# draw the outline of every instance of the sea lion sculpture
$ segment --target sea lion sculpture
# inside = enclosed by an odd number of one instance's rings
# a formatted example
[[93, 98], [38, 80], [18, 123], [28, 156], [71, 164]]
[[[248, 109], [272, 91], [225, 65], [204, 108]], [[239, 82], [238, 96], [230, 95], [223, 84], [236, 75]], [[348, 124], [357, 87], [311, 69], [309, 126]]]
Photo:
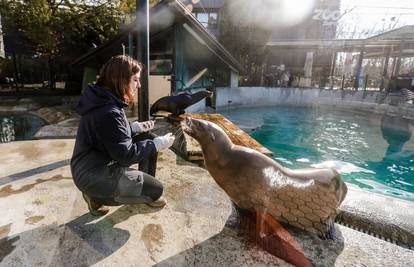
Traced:
[[173, 96], [166, 96], [159, 99], [151, 106], [150, 111], [150, 115], [152, 116], [158, 111], [166, 111], [170, 112], [174, 115], [177, 116], [185, 113], [185, 109], [190, 106], [198, 102], [206, 97], [210, 97], [213, 93], [209, 91], [200, 91], [193, 94], [186, 93]]
[[201, 146], [206, 166], [209, 172], [218, 184], [240, 208], [260, 211], [268, 214], [280, 221], [325, 238], [333, 238], [334, 230], [333, 224], [337, 209], [344, 199], [347, 192], [347, 187], [336, 170], [328, 168], [324, 169], [300, 169], [294, 170], [283, 167], [272, 159], [255, 150], [245, 147], [234, 145], [225, 132], [217, 125], [211, 122], [198, 119], [186, 118], [183, 129], [186, 133], [198, 141]]

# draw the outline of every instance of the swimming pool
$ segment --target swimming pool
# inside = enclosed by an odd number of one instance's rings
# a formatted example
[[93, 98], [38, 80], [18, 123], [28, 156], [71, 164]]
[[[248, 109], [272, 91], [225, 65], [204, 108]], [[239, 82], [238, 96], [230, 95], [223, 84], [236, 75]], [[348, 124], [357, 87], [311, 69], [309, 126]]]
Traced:
[[337, 169], [341, 174], [344, 180], [361, 188], [374, 192], [407, 200], [414, 201], [414, 122], [405, 119], [388, 116], [378, 116], [370, 114], [328, 109], [292, 107], [267, 107], [263, 108], [249, 108], [225, 110], [219, 112], [243, 129], [247, 130], [251, 136], [274, 153], [274, 159], [283, 165], [290, 168], [319, 167], [332, 167]]
[[41, 118], [37, 116], [30, 114], [0, 114], [0, 143], [15, 141], [24, 140], [28, 140], [32, 139], [36, 132], [43, 126], [47, 124], [47, 122]]

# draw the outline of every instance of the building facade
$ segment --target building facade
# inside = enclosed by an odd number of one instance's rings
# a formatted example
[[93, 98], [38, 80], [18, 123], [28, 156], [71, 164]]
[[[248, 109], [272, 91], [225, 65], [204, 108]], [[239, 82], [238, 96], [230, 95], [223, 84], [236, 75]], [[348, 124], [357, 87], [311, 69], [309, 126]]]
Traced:
[[338, 21], [341, 17], [340, 5], [341, 1], [339, 0], [317, 0], [306, 18], [301, 23], [289, 27], [277, 28], [273, 31], [270, 41], [293, 40], [316, 39], [320, 40], [321, 39], [325, 40], [334, 39], [336, 36], [337, 25]]
[[[150, 22], [150, 58], [149, 97], [150, 105], [162, 96], [180, 93], [188, 90], [213, 89], [217, 87], [237, 87], [237, 75], [243, 68], [233, 57], [195, 17], [187, 12], [189, 11], [179, 0], [168, 2], [162, 2], [151, 9]], [[135, 22], [127, 26], [112, 40], [77, 59], [72, 64], [73, 69], [83, 70], [81, 81], [76, 87], [84, 88], [89, 83], [95, 81], [100, 68], [112, 55], [126, 54], [134, 57], [137, 53], [137, 33], [140, 29]], [[166, 11], [173, 19], [167, 24], [158, 22], [165, 17]]]
[[195, 18], [214, 36], [218, 38], [220, 33], [219, 26], [219, 22], [221, 18], [220, 11], [224, 5], [225, 0], [202, 0], [198, 1], [190, 0], [184, 0], [183, 2], [188, 10], [190, 10]]
[[[327, 81], [320, 77], [324, 77], [323, 73], [329, 72], [332, 64], [332, 52], [325, 50], [313, 50], [309, 51], [302, 49], [281, 49], [273, 45], [265, 45], [264, 49], [257, 49], [261, 55], [256, 54], [251, 56], [264, 59], [262, 63], [255, 62], [253, 67], [248, 67], [253, 73], [246, 73], [245, 77], [249, 77], [257, 85], [266, 85], [270, 86], [291, 85], [294, 80], [298, 85], [300, 83], [306, 86], [324, 86]], [[332, 40], [336, 38], [337, 33], [338, 21], [342, 16], [340, 8], [341, 0], [317, 0], [306, 17], [299, 24], [288, 26], [274, 25], [270, 31], [268, 43], [273, 44], [279, 42], [297, 40]], [[220, 30], [221, 22], [227, 14], [223, 11], [225, 7], [226, 1], [222, 0], [201, 0], [199, 1], [187, 0], [183, 2], [196, 19], [211, 33], [216, 37], [220, 39]], [[261, 74], [261, 78], [255, 77]], [[236, 0], [226, 0], [229, 1], [238, 1]]]
[[[334, 52], [328, 49], [308, 49], [300, 46], [301, 41], [316, 40], [326, 42], [336, 39], [337, 33], [338, 21], [342, 16], [340, 8], [341, 0], [320, 0], [315, 3], [307, 18], [303, 20], [300, 24], [285, 28], [278, 28], [273, 31], [270, 39], [266, 47], [267, 58], [266, 56], [264, 75], [262, 83], [269, 86], [287, 86], [318, 87], [323, 88], [327, 86], [329, 82], [328, 78], [334, 62], [333, 56]], [[297, 42], [297, 45], [287, 48], [283, 44], [287, 42]]]

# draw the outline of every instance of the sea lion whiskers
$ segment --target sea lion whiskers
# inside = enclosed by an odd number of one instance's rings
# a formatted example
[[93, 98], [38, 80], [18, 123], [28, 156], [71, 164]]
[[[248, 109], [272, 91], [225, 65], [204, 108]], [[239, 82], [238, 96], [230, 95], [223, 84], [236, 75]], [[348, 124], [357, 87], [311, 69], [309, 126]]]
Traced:
[[184, 134], [183, 130], [182, 132], [181, 129], [177, 129], [179, 130], [173, 132], [173, 136], [174, 134], [176, 136], [176, 140], [177, 139], [181, 138]]
[[186, 143], [184, 139], [182, 139], [180, 144], [179, 147], [180, 151], [183, 151], [184, 146]]
[[178, 127], [174, 127], [172, 131], [174, 135], [181, 134], [179, 133], [183, 134], [182, 130], [180, 126], [176, 126]]
[[185, 119], [185, 123], [183, 125], [183, 131], [191, 136], [192, 136], [192, 128], [191, 130], [192, 121], [190, 117], [186, 117]]
[[183, 129], [186, 133], [197, 140], [201, 145], [203, 148], [202, 140], [206, 140], [206, 138], [201, 138], [200, 137], [205, 135], [209, 135], [209, 138], [207, 138], [210, 142], [215, 140], [215, 134], [208, 130], [208, 128], [215, 124], [210, 123], [207, 121], [199, 119], [193, 119], [190, 117], [185, 118], [185, 123]]
[[184, 136], [184, 132], [182, 131], [181, 127], [178, 127], [178, 129], [172, 133], [174, 134], [176, 138], [175, 139], [175, 143], [179, 142], [178, 143], [178, 147], [179, 151], [183, 151], [183, 148], [186, 143], [185, 140], [186, 139], [182, 136]]
[[179, 142], [179, 148], [182, 152], [181, 148], [182, 150], [183, 146], [186, 142], [185, 143], [185, 138], [183, 138], [184, 134], [184, 132], [180, 130], [181, 131], [177, 131], [174, 135], [176, 136], [175, 140]]

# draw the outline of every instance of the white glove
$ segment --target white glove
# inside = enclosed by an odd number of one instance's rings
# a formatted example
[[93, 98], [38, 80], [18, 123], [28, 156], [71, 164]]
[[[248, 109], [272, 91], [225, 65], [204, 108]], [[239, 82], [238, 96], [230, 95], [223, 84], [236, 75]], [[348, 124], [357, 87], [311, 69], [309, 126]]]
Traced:
[[141, 122], [135, 121], [131, 123], [130, 124], [132, 132], [136, 134], [147, 132], [153, 129], [154, 127], [154, 121], [150, 120], [150, 121]]
[[174, 142], [175, 138], [175, 136], [171, 133], [167, 133], [166, 135], [162, 136], [155, 137], [153, 140], [154, 143], [157, 151], [160, 151], [168, 148], [171, 147]]

